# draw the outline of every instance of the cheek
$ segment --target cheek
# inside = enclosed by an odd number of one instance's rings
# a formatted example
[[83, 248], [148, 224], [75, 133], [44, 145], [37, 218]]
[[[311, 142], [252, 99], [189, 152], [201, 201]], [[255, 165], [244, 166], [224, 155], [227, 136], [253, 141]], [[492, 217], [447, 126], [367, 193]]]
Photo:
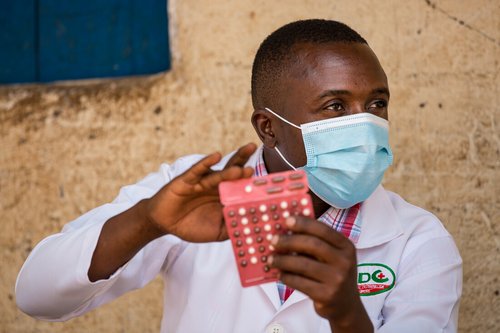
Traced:
[[287, 159], [289, 159], [291, 164], [297, 167], [304, 166], [307, 160], [305, 152], [303, 140], [302, 135], [300, 130], [294, 130], [285, 132], [283, 138], [284, 136], [284, 142], [277, 148], [283, 149], [283, 153]]

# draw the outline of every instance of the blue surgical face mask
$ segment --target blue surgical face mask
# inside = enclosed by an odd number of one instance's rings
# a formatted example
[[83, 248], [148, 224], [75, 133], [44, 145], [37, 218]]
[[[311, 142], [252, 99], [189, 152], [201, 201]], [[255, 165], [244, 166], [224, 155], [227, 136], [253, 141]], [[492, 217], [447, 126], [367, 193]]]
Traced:
[[347, 208], [367, 199], [381, 182], [385, 171], [392, 163], [393, 157], [388, 140], [388, 121], [369, 113], [361, 113], [353, 115], [327, 119], [303, 124], [299, 126], [292, 123], [266, 107], [266, 110], [288, 124], [301, 130], [307, 159], [306, 166], [295, 167], [286, 159], [276, 146], [275, 150], [292, 169], [301, 169], [306, 172], [310, 188], [321, 200], [337, 208]]

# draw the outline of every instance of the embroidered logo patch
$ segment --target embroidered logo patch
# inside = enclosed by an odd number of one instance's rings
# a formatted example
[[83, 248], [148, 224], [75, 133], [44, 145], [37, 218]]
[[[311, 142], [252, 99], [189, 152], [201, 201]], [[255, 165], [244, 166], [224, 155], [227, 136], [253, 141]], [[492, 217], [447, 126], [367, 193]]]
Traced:
[[391, 268], [386, 265], [378, 263], [363, 263], [358, 265], [358, 290], [361, 296], [370, 296], [379, 294], [391, 290], [394, 286], [396, 278], [394, 272]]

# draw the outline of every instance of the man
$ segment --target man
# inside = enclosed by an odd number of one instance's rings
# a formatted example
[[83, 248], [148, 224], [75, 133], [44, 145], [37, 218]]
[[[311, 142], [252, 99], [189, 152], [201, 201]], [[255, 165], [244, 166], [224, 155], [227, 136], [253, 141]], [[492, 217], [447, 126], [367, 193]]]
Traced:
[[[17, 303], [22, 310], [36, 317], [49, 320], [64, 320], [77, 316], [130, 290], [141, 287], [160, 273], [165, 280], [164, 309], [162, 332], [380, 332], [455, 332], [461, 291], [461, 259], [450, 235], [433, 215], [410, 204], [379, 186], [383, 173], [393, 160], [387, 137], [389, 90], [386, 76], [375, 55], [361, 36], [345, 25], [334, 21], [308, 20], [291, 23], [277, 30], [264, 41], [257, 52], [252, 72], [253, 125], [263, 144], [259, 149], [252, 143], [223, 158], [217, 153], [206, 156], [187, 156], [151, 175], [135, 185], [124, 187], [113, 203], [97, 208], [65, 226], [62, 232], [47, 238], [36, 247], [20, 272], [16, 287]], [[301, 167], [307, 172], [317, 220], [303, 217], [289, 218], [286, 223], [294, 233], [273, 238], [276, 253], [267, 261], [280, 272], [280, 282], [245, 288], [241, 287], [231, 248], [223, 222], [217, 187], [220, 182], [287, 170]]]

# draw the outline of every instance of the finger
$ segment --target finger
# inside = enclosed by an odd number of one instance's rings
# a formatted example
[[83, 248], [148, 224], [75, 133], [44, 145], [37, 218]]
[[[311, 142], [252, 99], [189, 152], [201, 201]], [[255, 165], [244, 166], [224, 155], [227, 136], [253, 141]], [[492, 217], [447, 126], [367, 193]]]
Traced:
[[318, 282], [327, 282], [334, 272], [328, 265], [307, 257], [299, 255], [282, 255], [274, 254], [268, 258], [268, 264], [272, 267], [277, 269], [282, 272], [282, 274], [286, 273], [295, 275], [299, 275]]
[[228, 239], [229, 237], [227, 229], [225, 223], [223, 219], [221, 219], [220, 225], [220, 229], [219, 234], [217, 237], [217, 241], [223, 241]]
[[195, 190], [199, 191], [209, 189], [216, 189], [219, 183], [223, 181], [238, 180], [236, 179], [248, 178], [253, 175], [253, 169], [249, 167], [243, 168], [234, 166], [230, 168], [219, 171], [213, 172], [204, 176], [200, 179], [198, 184], [195, 185]]
[[328, 226], [324, 223], [305, 217], [301, 216], [288, 217], [285, 223], [290, 230], [294, 233], [300, 233], [312, 235], [317, 237], [323, 240], [329, 244], [339, 249], [352, 248], [353, 246], [352, 242], [345, 236], [341, 233], [335, 230]]
[[272, 238], [272, 243], [277, 253], [295, 253], [309, 256], [315, 258], [321, 262], [333, 263], [337, 262], [339, 257], [343, 255], [342, 251], [328, 243], [322, 239], [308, 234], [296, 234], [286, 235], [288, 234], [276, 235]]
[[253, 143], [249, 143], [239, 148], [236, 152], [228, 161], [225, 166], [225, 168], [228, 168], [232, 166], [238, 166], [243, 167], [248, 160], [250, 156], [254, 153], [257, 148], [257, 146]]
[[325, 286], [325, 284], [303, 276], [286, 272], [282, 272], [280, 276], [280, 281], [287, 285], [289, 287], [297, 290], [307, 295], [315, 302], [327, 302], [329, 297], [331, 293], [325, 291], [330, 288]]
[[193, 185], [199, 182], [200, 178], [211, 172], [211, 167], [217, 163], [221, 160], [221, 154], [217, 152], [218, 153], [213, 153], [203, 158], [182, 174], [178, 177], [187, 183]]

